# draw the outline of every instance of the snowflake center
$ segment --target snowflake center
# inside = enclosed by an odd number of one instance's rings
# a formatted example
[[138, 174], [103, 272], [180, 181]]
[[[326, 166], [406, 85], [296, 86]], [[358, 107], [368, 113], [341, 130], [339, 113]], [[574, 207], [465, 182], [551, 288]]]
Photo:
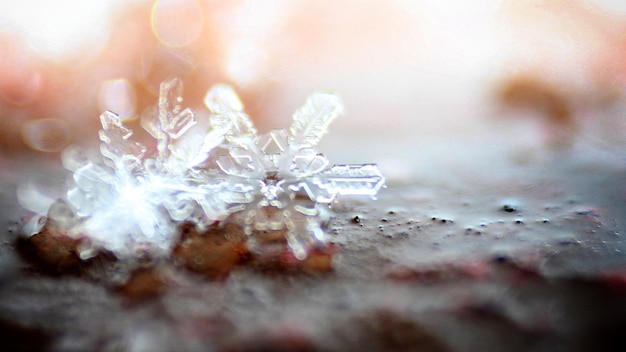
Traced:
[[272, 201], [278, 200], [280, 194], [284, 193], [285, 191], [283, 187], [284, 181], [279, 176], [277, 171], [267, 171], [264, 178], [261, 182], [261, 192], [266, 199]]

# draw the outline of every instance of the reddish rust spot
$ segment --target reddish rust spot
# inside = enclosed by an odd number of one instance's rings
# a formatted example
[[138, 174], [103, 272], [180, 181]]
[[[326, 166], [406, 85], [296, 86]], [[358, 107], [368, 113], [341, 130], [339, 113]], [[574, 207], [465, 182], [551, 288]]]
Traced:
[[304, 272], [311, 273], [326, 273], [332, 271], [332, 258], [337, 250], [337, 246], [331, 243], [322, 247], [315, 248], [309, 251], [308, 256], [303, 260], [299, 260], [293, 256], [291, 252], [281, 258], [282, 260], [282, 264], [286, 267], [295, 267]]
[[283, 245], [272, 247], [266, 247], [259, 253], [255, 256], [251, 265], [262, 271], [270, 273], [307, 273], [312, 274], [332, 272], [332, 258], [337, 250], [337, 246], [332, 243], [310, 249], [306, 258], [302, 260], [296, 258], [289, 248]]
[[390, 279], [400, 281], [418, 281], [428, 283], [434, 282], [440, 280], [442, 276], [440, 271], [435, 269], [427, 268], [415, 268], [404, 266], [397, 266], [389, 271], [386, 276]]
[[474, 260], [461, 263], [457, 267], [458, 272], [462, 275], [475, 280], [483, 280], [487, 279], [492, 275], [490, 265], [488, 262], [480, 260]]
[[287, 243], [286, 238], [286, 230], [266, 230], [260, 231], [258, 230], [253, 232], [253, 235], [257, 241], [261, 244], [267, 244], [280, 243], [285, 244]]
[[575, 105], [571, 96], [565, 87], [554, 84], [536, 74], [520, 74], [504, 80], [499, 86], [495, 95], [499, 104], [504, 107], [516, 110], [531, 110], [544, 117], [544, 141], [548, 146], [557, 147], [566, 147], [570, 145], [574, 134], [579, 127], [574, 115]]
[[497, 98], [503, 105], [515, 108], [528, 108], [535, 109], [544, 114], [549, 119], [563, 125], [569, 125], [573, 123], [572, 116], [572, 107], [567, 95], [563, 89], [557, 88], [538, 76], [525, 74], [527, 75], [519, 75], [509, 78], [502, 83], [497, 93]]
[[179, 242], [173, 250], [172, 255], [175, 260], [191, 271], [198, 272], [213, 278], [218, 278], [226, 276], [235, 265], [246, 259], [249, 255], [246, 245], [246, 237], [241, 226], [234, 224], [226, 224], [222, 226], [216, 223], [203, 233], [199, 233], [193, 224], [186, 224], [181, 227], [181, 238]]
[[82, 261], [78, 255], [76, 249], [81, 240], [68, 237], [63, 233], [54, 232], [44, 229], [43, 231], [26, 239], [20, 239], [18, 246], [24, 258], [41, 269], [43, 271], [54, 274], [72, 273], [76, 273], [80, 272]]
[[156, 297], [166, 288], [166, 283], [160, 270], [154, 266], [150, 268], [141, 268], [134, 271], [126, 283], [117, 287], [116, 290], [132, 302], [140, 301]]
[[179, 243], [174, 249], [172, 254], [175, 260], [190, 270], [204, 274], [212, 278], [224, 278], [237, 265], [245, 262], [250, 266], [265, 272], [288, 273], [324, 273], [332, 271], [332, 258], [337, 249], [336, 245], [322, 245], [309, 249], [307, 258], [300, 260], [293, 255], [288, 246], [285, 238], [286, 234], [284, 230], [277, 230], [255, 231], [252, 235], [259, 245], [258, 252], [250, 253], [246, 244], [248, 239], [240, 225], [232, 223], [222, 224], [214, 223], [205, 233], [199, 233], [193, 224], [186, 224], [181, 227], [181, 239]]
[[78, 248], [88, 240], [86, 237], [82, 236], [75, 238], [68, 236], [66, 232], [57, 230], [52, 230], [56, 228], [53, 221], [49, 221], [41, 232], [27, 238], [21, 238], [18, 240], [17, 247], [22, 257], [39, 270], [46, 273], [55, 275], [70, 274], [78, 274], [82, 273], [96, 262], [114, 262], [116, 259], [112, 254], [105, 251], [99, 251], [94, 257], [84, 260], [80, 258]]
[[454, 264], [445, 264], [423, 267], [398, 266], [392, 269], [388, 272], [387, 277], [394, 280], [403, 281], [418, 281], [426, 283], [432, 283], [460, 279], [483, 280], [490, 278], [492, 274], [489, 263], [475, 260]]
[[619, 294], [623, 294], [626, 293], [626, 271], [614, 271], [616, 272], [611, 272], [600, 276], [598, 281], [612, 291]]

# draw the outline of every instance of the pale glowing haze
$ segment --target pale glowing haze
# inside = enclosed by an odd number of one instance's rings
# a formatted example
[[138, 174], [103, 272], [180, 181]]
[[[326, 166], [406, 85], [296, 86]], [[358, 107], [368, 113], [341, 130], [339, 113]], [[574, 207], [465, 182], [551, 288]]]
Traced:
[[0, 5], [0, 32], [9, 33], [22, 40], [32, 48], [53, 59], [62, 59], [70, 55], [96, 53], [105, 44], [109, 34], [111, 13], [123, 2], [116, 0], [92, 0], [88, 1], [70, 0], [43, 1], [39, 0], [21, 0], [19, 1], [3, 1]]

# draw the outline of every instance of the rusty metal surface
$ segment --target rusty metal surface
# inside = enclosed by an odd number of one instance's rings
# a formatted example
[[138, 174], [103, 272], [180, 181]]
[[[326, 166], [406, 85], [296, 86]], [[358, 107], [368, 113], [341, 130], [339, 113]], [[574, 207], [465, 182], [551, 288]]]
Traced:
[[248, 265], [235, 266], [226, 277], [213, 278], [187, 270], [173, 261], [161, 263], [153, 271], [133, 277], [125, 290], [108, 278], [110, 271], [96, 269], [87, 274], [49, 275], [21, 257], [16, 248], [18, 220], [28, 213], [17, 206], [15, 187], [32, 173], [41, 173], [58, 183], [64, 172], [53, 163], [5, 161], [1, 191], [3, 231], [0, 252], [0, 336], [9, 350], [129, 350], [133, 351], [208, 350], [257, 351], [277, 350], [502, 351], [552, 351], [621, 350], [626, 344], [620, 333], [626, 321], [626, 245], [622, 239], [626, 231], [626, 165], [619, 155], [608, 162], [594, 158], [557, 158], [528, 164], [497, 176], [489, 169], [481, 179], [455, 183], [433, 177], [405, 183], [393, 178], [377, 201], [347, 200], [335, 205], [327, 236], [337, 249], [330, 272], [311, 273], [264, 270]]

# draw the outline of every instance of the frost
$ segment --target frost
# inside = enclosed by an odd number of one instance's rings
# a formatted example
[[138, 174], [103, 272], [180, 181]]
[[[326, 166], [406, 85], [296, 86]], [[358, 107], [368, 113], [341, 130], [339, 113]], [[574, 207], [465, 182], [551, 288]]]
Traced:
[[[310, 247], [324, 240], [324, 232], [321, 225], [321, 206], [329, 204], [339, 195], [365, 195], [374, 197], [384, 183], [384, 178], [375, 165], [338, 165], [328, 168], [329, 162], [324, 155], [316, 152], [314, 148], [326, 132], [331, 122], [343, 112], [343, 106], [337, 95], [326, 93], [314, 93], [307, 101], [293, 116], [293, 122], [289, 132], [279, 129], [260, 135], [250, 131], [246, 135], [228, 139], [227, 153], [220, 155], [217, 161], [219, 168], [231, 178], [233, 184], [247, 194], [251, 193], [255, 196], [247, 198], [246, 205], [242, 208], [246, 213], [244, 222], [246, 234], [253, 235], [254, 231], [285, 231], [287, 242], [295, 256], [300, 259], [305, 258]], [[228, 114], [235, 115], [235, 111], [224, 111], [220, 105], [220, 114]], [[209, 95], [218, 95], [221, 93], [211, 91]]]
[[[189, 220], [201, 228], [217, 221], [240, 222], [249, 238], [249, 247], [254, 250], [261, 245], [257, 238], [258, 232], [279, 231], [284, 234], [287, 245], [297, 258], [305, 259], [310, 248], [324, 242], [322, 219], [330, 204], [339, 196], [375, 196], [384, 184], [384, 178], [375, 164], [331, 166], [326, 157], [314, 150], [334, 119], [343, 113], [343, 105], [336, 95], [322, 92], [311, 95], [303, 107], [296, 111], [289, 131], [278, 129], [265, 134], [258, 134], [233, 89], [225, 85], [216, 85], [206, 95], [204, 101], [211, 113], [209, 118], [182, 106], [182, 84], [176, 77], [161, 83], [158, 104], [153, 111], [141, 117], [141, 125], [155, 140], [156, 148], [150, 148], [132, 139], [132, 132], [114, 112], [106, 111], [100, 117], [102, 128], [99, 134], [101, 155], [92, 155], [75, 147], [69, 148], [62, 155], [64, 166], [74, 172], [66, 199], [53, 204], [47, 216], [73, 236], [88, 236], [96, 247], [101, 246], [121, 256], [131, 255], [141, 248], [151, 248], [160, 253], [168, 253], [175, 239], [179, 223]], [[94, 248], [86, 248], [90, 254]]]

